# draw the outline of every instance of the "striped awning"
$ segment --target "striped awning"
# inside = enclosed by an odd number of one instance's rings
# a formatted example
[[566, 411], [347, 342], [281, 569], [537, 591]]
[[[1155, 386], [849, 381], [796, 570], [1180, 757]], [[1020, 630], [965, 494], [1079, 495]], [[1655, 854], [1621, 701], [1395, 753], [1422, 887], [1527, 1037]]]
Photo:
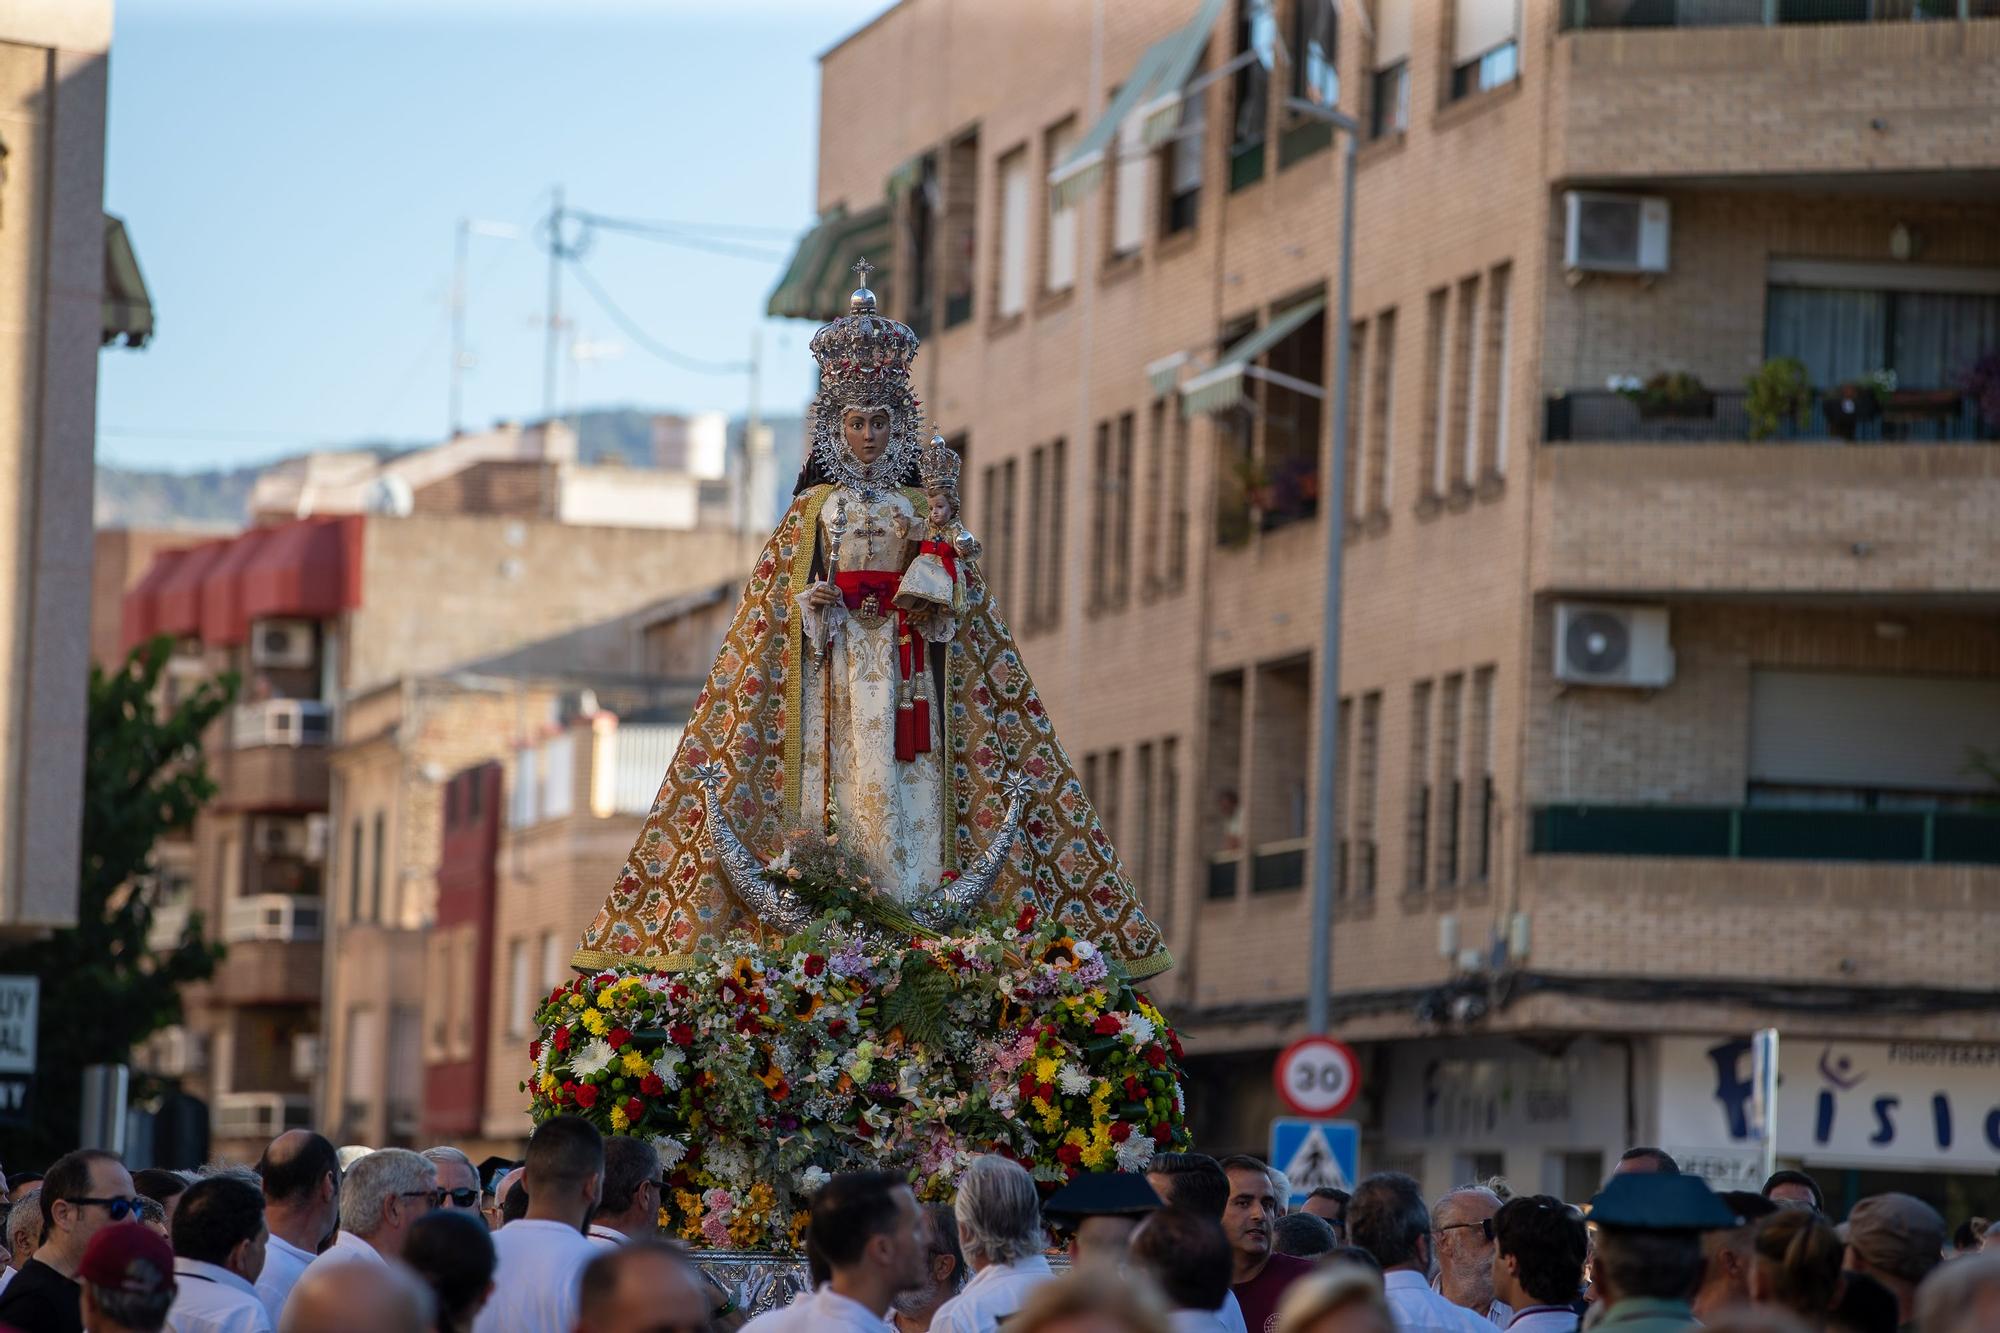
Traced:
[[1151, 362], [1144, 368], [1153, 397], [1164, 397], [1172, 393], [1182, 370], [1190, 361], [1189, 353], [1183, 350]]
[[[1071, 206], [1095, 188], [1102, 176], [1107, 158], [1115, 153], [1120, 127], [1134, 114], [1146, 114], [1149, 146], [1164, 141], [1177, 124], [1181, 90], [1199, 60], [1202, 48], [1222, 9], [1223, 0], [1201, 0], [1196, 12], [1186, 24], [1144, 51], [1106, 109], [1048, 177], [1052, 208]], [[1151, 132], [1155, 110], [1167, 125], [1156, 137]]]
[[1227, 350], [1216, 366], [1189, 380], [1181, 386], [1183, 415], [1189, 417], [1233, 407], [1244, 399], [1243, 380], [1253, 363], [1322, 311], [1325, 305], [1324, 298], [1314, 298], [1284, 311], [1263, 327], [1248, 334]]
[[767, 302], [767, 313], [776, 317], [829, 321], [847, 312], [847, 295], [857, 284], [849, 266], [864, 256], [876, 265], [868, 284], [879, 294], [887, 292], [895, 248], [888, 204], [850, 215], [841, 205], [830, 210], [801, 239], [791, 261]]
[[154, 333], [154, 309], [122, 219], [105, 213], [104, 270], [101, 322], [101, 339], [105, 346], [123, 339], [125, 345], [132, 348], [144, 347]]

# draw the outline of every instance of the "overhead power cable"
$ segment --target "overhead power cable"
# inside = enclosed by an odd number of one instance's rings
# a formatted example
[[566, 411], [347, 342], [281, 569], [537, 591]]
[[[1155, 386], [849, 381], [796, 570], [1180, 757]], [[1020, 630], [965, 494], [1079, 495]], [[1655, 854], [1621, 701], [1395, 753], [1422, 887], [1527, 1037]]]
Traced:
[[580, 260], [574, 257], [567, 257], [568, 265], [584, 288], [604, 311], [641, 349], [674, 366], [695, 373], [722, 375], [747, 374], [752, 367], [748, 361], [718, 362], [692, 357], [665, 346], [653, 338], [619, 307]]

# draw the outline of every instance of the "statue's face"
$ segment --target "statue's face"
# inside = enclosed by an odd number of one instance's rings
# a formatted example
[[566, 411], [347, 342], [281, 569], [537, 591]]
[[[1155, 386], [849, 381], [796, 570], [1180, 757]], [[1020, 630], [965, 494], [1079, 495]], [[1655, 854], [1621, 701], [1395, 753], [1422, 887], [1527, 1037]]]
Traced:
[[844, 438], [848, 449], [855, 459], [864, 465], [871, 464], [879, 458], [889, 445], [893, 413], [886, 407], [869, 408], [856, 406], [844, 409], [841, 420]]

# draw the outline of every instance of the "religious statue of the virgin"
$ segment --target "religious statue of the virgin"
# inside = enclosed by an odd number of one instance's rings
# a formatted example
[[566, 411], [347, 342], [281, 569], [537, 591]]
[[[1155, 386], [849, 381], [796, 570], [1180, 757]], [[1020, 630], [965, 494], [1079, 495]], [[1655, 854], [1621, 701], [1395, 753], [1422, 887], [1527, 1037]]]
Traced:
[[871, 885], [924, 922], [945, 905], [1012, 914], [1029, 905], [1102, 948], [1136, 980], [1165, 970], [1171, 962], [1058, 739], [979, 569], [980, 548], [959, 519], [959, 457], [926, 431], [909, 375], [919, 342], [911, 328], [878, 312], [863, 260], [848, 314], [820, 328], [810, 342], [820, 381], [810, 412], [811, 441], [792, 503], [760, 555], [640, 836], [574, 958], [577, 968], [686, 966], [699, 944], [743, 927], [789, 932], [800, 915], [768, 868], [797, 829], [823, 833], [866, 866]]

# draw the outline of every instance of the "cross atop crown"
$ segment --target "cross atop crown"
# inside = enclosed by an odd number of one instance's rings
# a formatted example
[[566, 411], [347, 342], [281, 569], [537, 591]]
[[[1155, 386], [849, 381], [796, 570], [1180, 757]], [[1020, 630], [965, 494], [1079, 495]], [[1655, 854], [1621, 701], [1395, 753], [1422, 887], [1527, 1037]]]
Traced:
[[852, 271], [857, 274], [858, 282], [860, 286], [866, 287], [868, 283], [868, 275], [877, 269], [863, 255], [852, 267]]

